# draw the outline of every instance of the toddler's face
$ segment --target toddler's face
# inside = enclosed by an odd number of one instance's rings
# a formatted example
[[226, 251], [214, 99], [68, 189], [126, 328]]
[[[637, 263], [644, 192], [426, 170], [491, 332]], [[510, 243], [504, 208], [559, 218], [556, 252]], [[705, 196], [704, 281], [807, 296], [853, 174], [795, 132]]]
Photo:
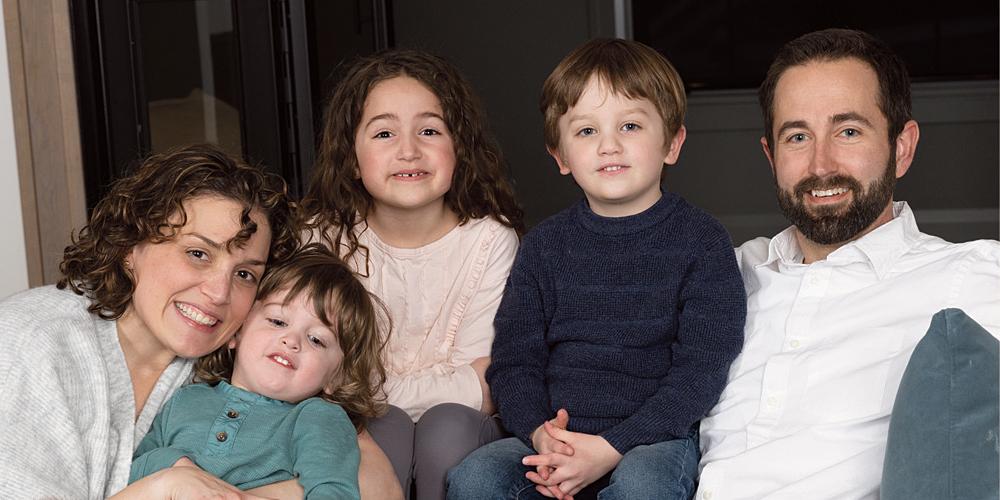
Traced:
[[336, 388], [332, 381], [344, 357], [335, 333], [315, 315], [311, 294], [308, 290], [301, 292], [293, 301], [283, 305], [288, 290], [281, 290], [255, 303], [243, 327], [229, 345], [237, 349], [232, 381], [233, 385], [271, 398], [296, 403], [323, 392], [330, 393]]
[[601, 216], [618, 217], [637, 214], [652, 206], [660, 197], [660, 179], [664, 163], [671, 164], [677, 160], [685, 134], [683, 127], [676, 133], [669, 144], [665, 144], [664, 122], [653, 103], [646, 99], [631, 99], [612, 91], [595, 76], [590, 79], [579, 99], [558, 121], [560, 135], [558, 148], [548, 151], [556, 160], [563, 175], [571, 175], [583, 190], [593, 211]]
[[439, 100], [433, 92], [417, 80], [406, 76], [400, 76], [377, 83], [369, 92], [355, 138], [355, 148], [362, 182], [376, 203], [376, 209], [399, 209], [409, 211], [443, 203], [443, 198], [450, 188], [456, 162], [454, 144]]

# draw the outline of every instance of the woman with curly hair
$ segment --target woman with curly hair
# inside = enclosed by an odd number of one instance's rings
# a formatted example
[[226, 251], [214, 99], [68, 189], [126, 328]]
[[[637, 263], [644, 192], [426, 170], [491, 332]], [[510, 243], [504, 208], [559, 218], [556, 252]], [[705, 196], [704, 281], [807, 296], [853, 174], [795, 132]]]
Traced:
[[222, 348], [198, 361], [194, 369], [200, 382], [179, 389], [152, 423], [152, 428], [136, 449], [130, 480], [135, 481], [166, 468], [181, 464], [200, 468], [243, 490], [294, 479], [303, 487], [305, 498], [359, 499], [357, 431], [381, 411], [381, 389], [385, 376], [381, 361], [383, 341], [379, 326], [385, 323], [384, 310], [340, 259], [319, 245], [311, 245], [269, 270], [260, 284], [257, 300], [239, 332]]
[[173, 467], [126, 487], [133, 451], [166, 399], [190, 377], [195, 358], [211, 353], [231, 339], [251, 309], [259, 282], [269, 261], [285, 259], [298, 245], [298, 228], [282, 181], [211, 146], [199, 145], [150, 156], [134, 173], [116, 182], [65, 251], [60, 268], [64, 276], [57, 285], [31, 289], [0, 302], [0, 333], [6, 346], [0, 353], [0, 491], [0, 498], [105, 498], [110, 496], [156, 498], [187, 496], [209, 492], [233, 495], [239, 491], [194, 467]]
[[359, 273], [365, 286], [388, 306], [394, 327], [386, 351], [388, 414], [372, 422], [371, 434], [393, 462], [404, 493], [408, 493], [414, 477], [417, 497], [424, 500], [444, 498], [444, 474], [472, 450], [502, 435], [484, 376], [494, 332], [493, 321], [518, 245], [518, 234], [523, 231], [522, 212], [514, 196], [500, 148], [489, 133], [483, 107], [467, 81], [453, 65], [424, 51], [390, 50], [357, 60], [346, 72], [329, 100], [314, 178], [303, 205], [316, 235]]

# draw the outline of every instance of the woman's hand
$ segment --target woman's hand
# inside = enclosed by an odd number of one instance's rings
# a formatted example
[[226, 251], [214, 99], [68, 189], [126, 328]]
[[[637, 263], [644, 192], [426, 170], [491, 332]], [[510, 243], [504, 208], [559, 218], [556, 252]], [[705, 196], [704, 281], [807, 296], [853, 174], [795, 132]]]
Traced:
[[195, 466], [181, 465], [182, 458], [172, 467], [163, 469], [136, 482], [112, 497], [114, 499], [171, 499], [256, 500], [264, 498], [241, 491], [237, 488], [217, 478]]
[[495, 413], [496, 409], [491, 397], [489, 386], [485, 378], [486, 371], [490, 364], [490, 357], [479, 357], [469, 364], [475, 371], [479, 379], [482, 392], [482, 403], [480, 411], [487, 415], [491, 415]]

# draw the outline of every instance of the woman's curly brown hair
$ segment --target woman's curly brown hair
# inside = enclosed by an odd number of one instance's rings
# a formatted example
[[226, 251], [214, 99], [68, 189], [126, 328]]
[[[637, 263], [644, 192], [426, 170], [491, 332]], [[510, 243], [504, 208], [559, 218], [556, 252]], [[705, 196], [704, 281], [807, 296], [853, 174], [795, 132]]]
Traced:
[[[323, 246], [311, 243], [284, 261], [267, 270], [258, 290], [257, 300], [261, 301], [273, 294], [287, 290], [284, 300], [286, 306], [303, 293], [310, 295], [316, 316], [335, 333], [344, 358], [334, 376], [338, 378], [336, 390], [331, 395], [321, 391], [317, 396], [341, 406], [347, 413], [359, 432], [365, 428], [368, 419], [376, 417], [384, 411], [385, 403], [382, 388], [386, 379], [386, 373], [382, 360], [382, 353], [390, 327], [388, 313], [380, 301], [369, 293], [347, 265]], [[211, 384], [231, 380], [235, 361], [231, 349], [224, 347], [200, 359], [195, 366], [196, 380]]]
[[373, 199], [359, 179], [355, 140], [368, 94], [379, 82], [402, 76], [413, 78], [433, 92], [440, 102], [446, 125], [454, 142], [456, 161], [451, 186], [444, 199], [447, 206], [459, 216], [459, 223], [464, 224], [474, 218], [490, 217], [524, 234], [523, 212], [516, 200], [499, 145], [488, 131], [484, 108], [468, 82], [453, 65], [438, 57], [421, 51], [392, 49], [359, 59], [350, 66], [329, 99], [324, 116], [324, 129], [312, 180], [303, 204], [305, 215], [315, 232], [319, 232], [330, 248], [346, 247], [341, 253], [346, 261], [361, 247], [353, 228], [366, 219], [373, 206]]
[[66, 247], [60, 267], [63, 277], [57, 284], [59, 289], [68, 288], [93, 300], [88, 310], [104, 319], [115, 320], [122, 316], [130, 305], [135, 285], [125, 266], [125, 259], [136, 245], [143, 242], [159, 243], [172, 239], [188, 220], [182, 203], [194, 197], [207, 195], [218, 196], [242, 203], [241, 230], [228, 244], [241, 246], [258, 230], [257, 224], [250, 218], [251, 211], [260, 211], [267, 219], [272, 234], [268, 263], [285, 258], [300, 245], [301, 223], [287, 194], [285, 182], [279, 177], [234, 157], [213, 145], [197, 144], [149, 156], [131, 174], [116, 181], [92, 212], [88, 224], [72, 237], [72, 243]]

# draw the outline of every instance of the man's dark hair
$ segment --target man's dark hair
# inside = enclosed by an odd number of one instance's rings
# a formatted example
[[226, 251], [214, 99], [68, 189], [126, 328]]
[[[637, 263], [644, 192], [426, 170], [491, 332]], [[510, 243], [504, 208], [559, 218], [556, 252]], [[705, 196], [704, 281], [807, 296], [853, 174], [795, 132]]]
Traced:
[[888, 123], [888, 138], [890, 145], [894, 144], [907, 121], [911, 120], [911, 96], [909, 75], [904, 63], [885, 43], [862, 31], [843, 29], [827, 29], [806, 34], [784, 45], [779, 51], [770, 67], [758, 93], [764, 119], [765, 135], [769, 147], [773, 149], [774, 96], [777, 83], [785, 71], [791, 67], [804, 65], [812, 61], [827, 62], [850, 58], [856, 59], [868, 64], [875, 71], [879, 84], [878, 104]]

